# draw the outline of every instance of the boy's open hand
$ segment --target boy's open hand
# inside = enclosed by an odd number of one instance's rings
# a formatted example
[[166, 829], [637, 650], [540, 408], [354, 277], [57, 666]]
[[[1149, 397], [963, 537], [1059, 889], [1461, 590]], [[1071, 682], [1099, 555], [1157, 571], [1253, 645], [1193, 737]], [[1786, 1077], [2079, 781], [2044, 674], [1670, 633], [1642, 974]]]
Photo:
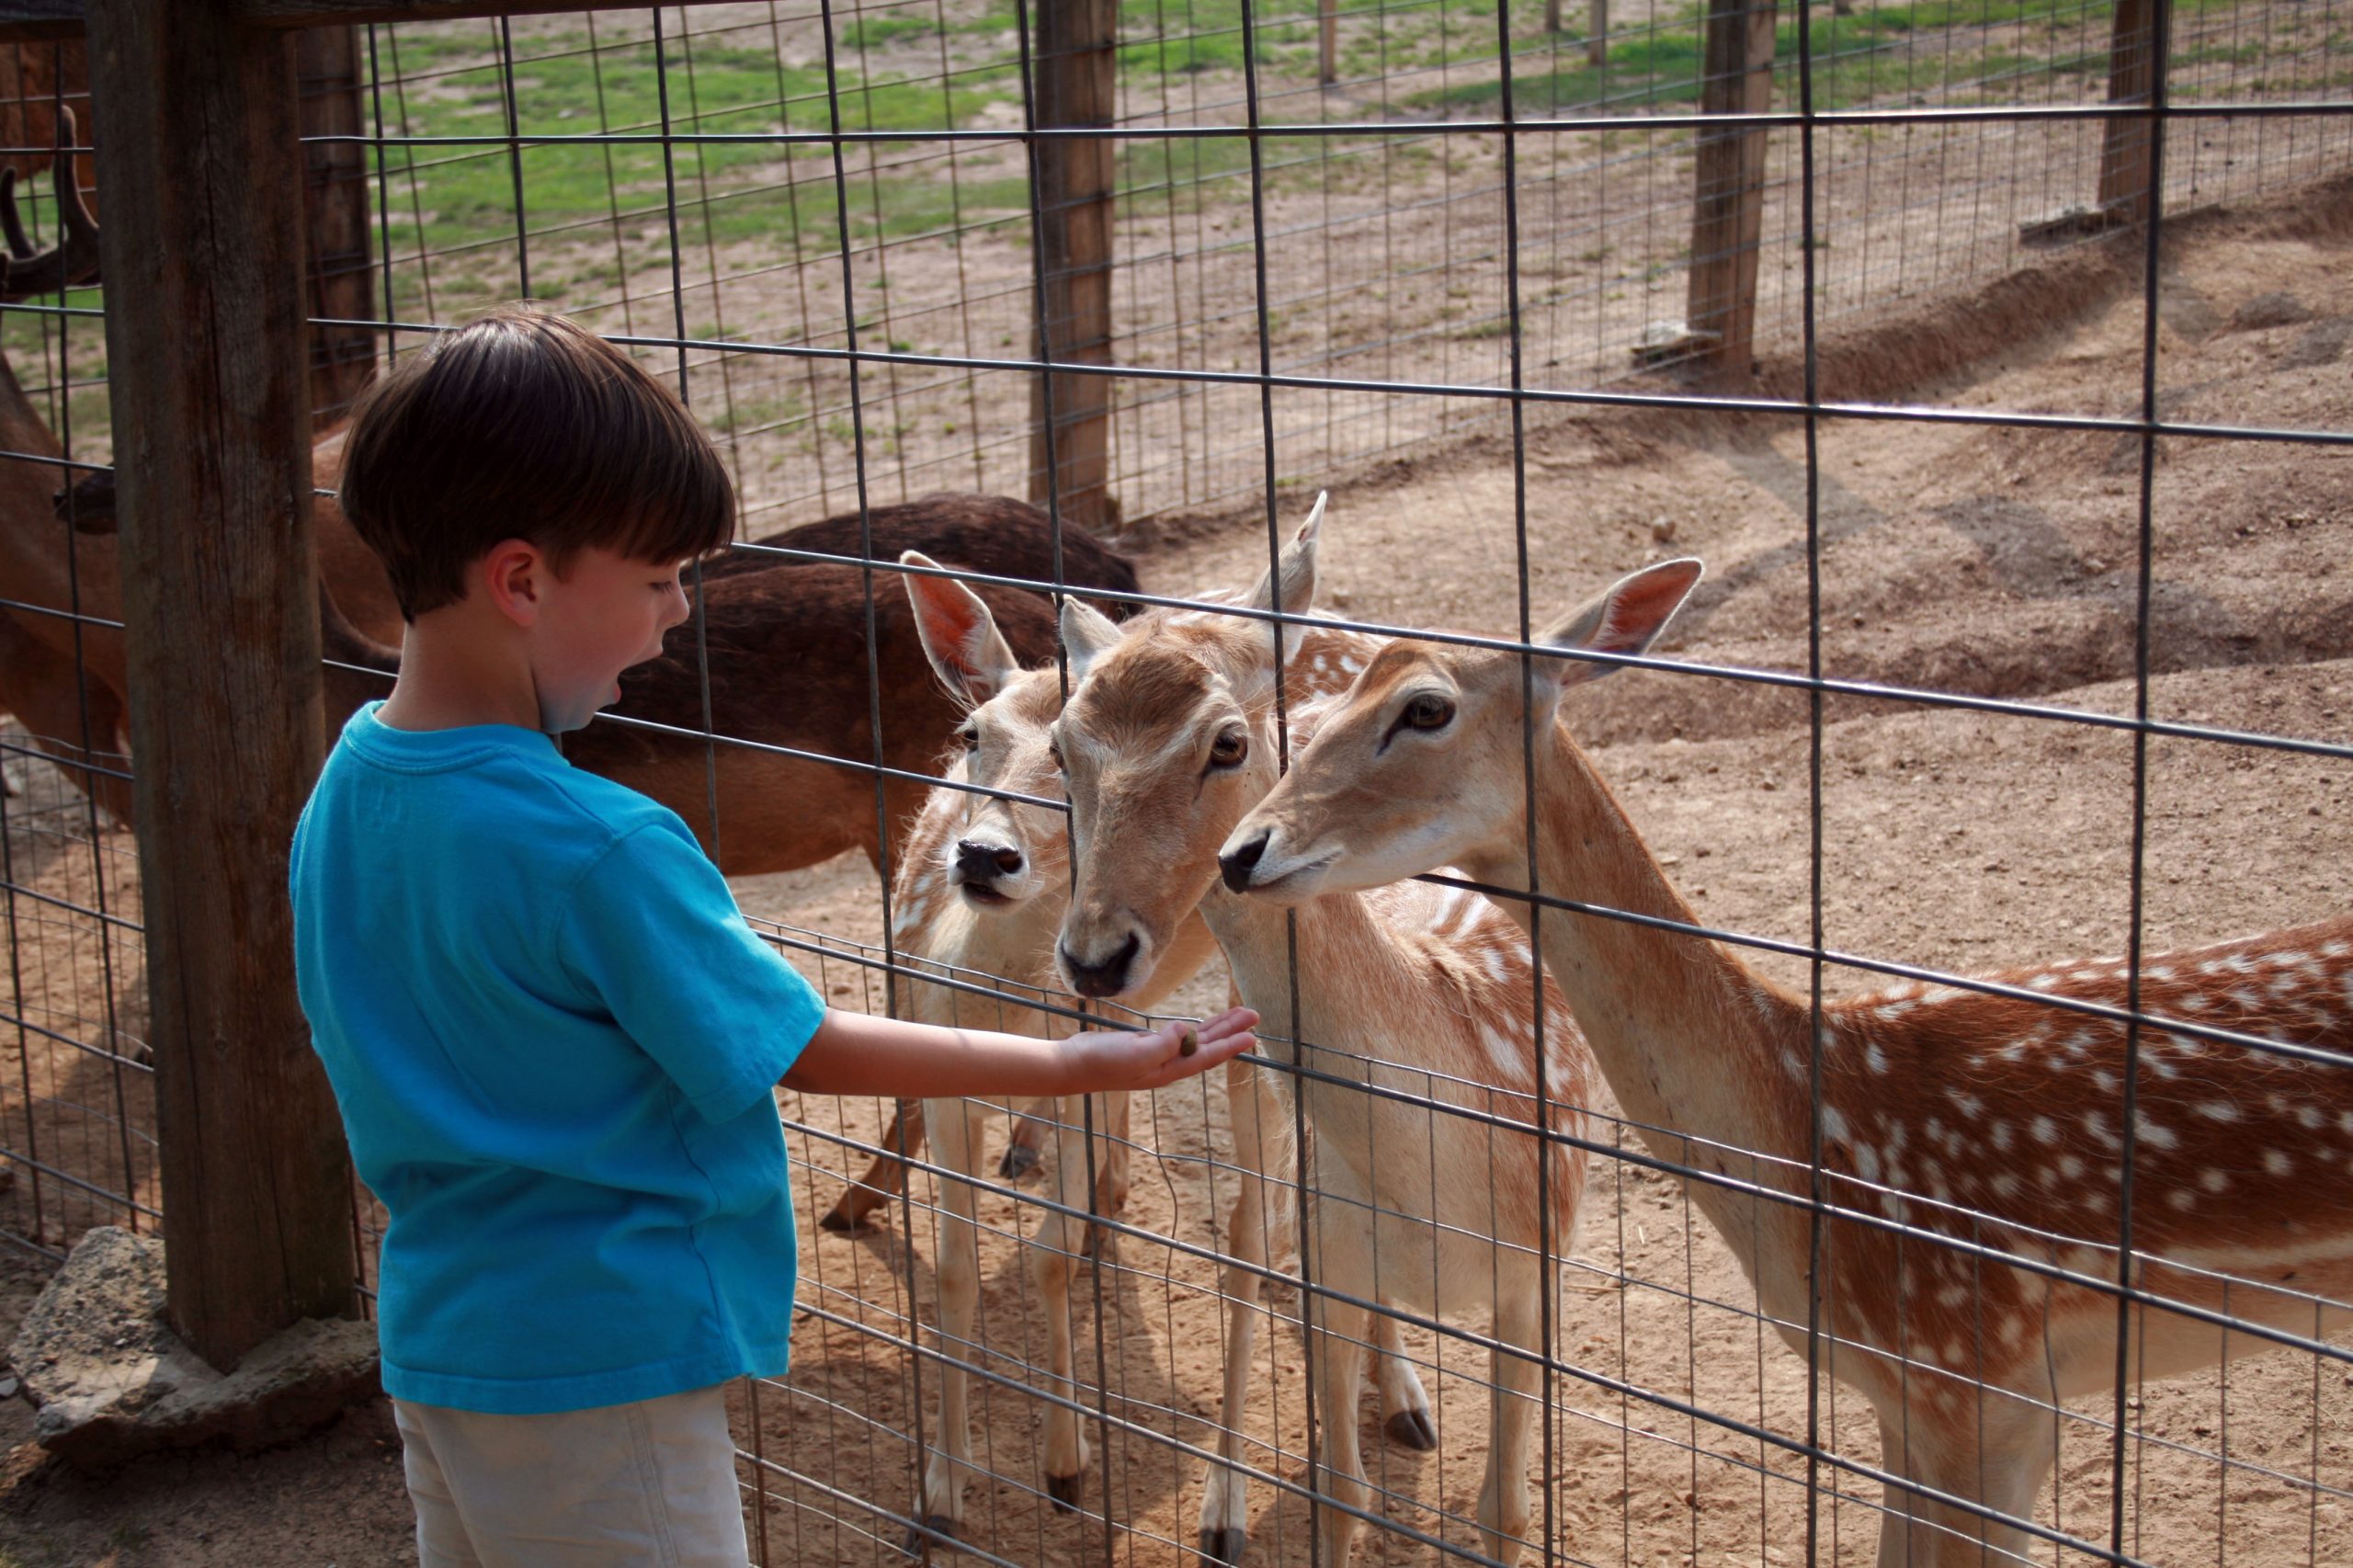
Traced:
[[1254, 1046], [1257, 1013], [1239, 1006], [1204, 1022], [1176, 1021], [1145, 1032], [1103, 1031], [1074, 1035], [1063, 1042], [1087, 1092], [1146, 1090], [1166, 1085], [1225, 1062]]

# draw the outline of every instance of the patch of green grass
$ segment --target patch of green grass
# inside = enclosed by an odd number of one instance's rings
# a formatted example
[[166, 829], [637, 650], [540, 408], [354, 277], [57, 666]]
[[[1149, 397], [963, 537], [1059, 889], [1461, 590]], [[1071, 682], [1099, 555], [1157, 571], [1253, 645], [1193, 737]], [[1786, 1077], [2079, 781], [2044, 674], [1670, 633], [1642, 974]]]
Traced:
[[[813, 159], [830, 165], [829, 151], [751, 139], [741, 142], [677, 142], [667, 151], [652, 143], [584, 146], [487, 144], [390, 149], [386, 164], [395, 202], [423, 209], [425, 245], [442, 249], [514, 231], [517, 165], [525, 219], [534, 231], [661, 205], [674, 182], [682, 202], [742, 187], [761, 173]], [[759, 137], [781, 131], [828, 131], [834, 120], [823, 64], [790, 66], [767, 51], [702, 47], [689, 51], [674, 41], [658, 67], [651, 43], [529, 59], [517, 65], [517, 130], [526, 134], [659, 133], [666, 112], [672, 131]], [[408, 76], [404, 130], [411, 135], [504, 138], [509, 130], [497, 59], [441, 29], [403, 33], [401, 68]], [[844, 62], [837, 105], [843, 128], [862, 131], [930, 130], [961, 127], [1018, 87], [1011, 67], [959, 73], [948, 80], [914, 82], [858, 74], [854, 52]], [[714, 213], [719, 238], [735, 237], [742, 226]], [[813, 205], [821, 215], [832, 207], [829, 194]], [[420, 84], [424, 67], [440, 71]]]

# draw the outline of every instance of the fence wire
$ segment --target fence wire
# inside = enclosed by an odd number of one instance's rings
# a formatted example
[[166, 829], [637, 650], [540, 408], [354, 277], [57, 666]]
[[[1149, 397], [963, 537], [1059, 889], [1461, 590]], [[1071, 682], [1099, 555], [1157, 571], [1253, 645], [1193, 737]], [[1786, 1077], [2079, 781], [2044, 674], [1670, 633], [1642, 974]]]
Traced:
[[[2352, 757], [2343, 596], [2331, 585], [2353, 524], [2345, 386], [2352, 299], [2322, 260], [2353, 237], [2353, 55], [2337, 4], [2161, 6], [2147, 35], [2152, 151], [2142, 223], [2103, 198], [2125, 125], [2113, 7], [2063, 0], [1716, 10], [1756, 44], [1738, 72], [1711, 69], [1709, 6], [1130, 5], [1117, 12], [1108, 125], [1040, 128], [1038, 0], [758, 3], [352, 28], [304, 57], [315, 204], [344, 213], [340, 248], [313, 254], [314, 398], [332, 485], [335, 419], [358, 379], [471, 309], [528, 294], [587, 321], [670, 378], [722, 445], [745, 503], [745, 544], [705, 568], [683, 678], [642, 690], [573, 749], [629, 778], [633, 747], [699, 763], [672, 804], [702, 833], [757, 926], [834, 1005], [1055, 1033], [1222, 1006], [1230, 978], [1266, 1016], [1261, 1051], [1230, 1079], [1108, 1105], [938, 1108], [782, 1096], [803, 1244], [791, 1375], [733, 1392], [755, 1561], [1328, 1561], [1337, 1516], [1359, 1561], [1492, 1560], [1497, 1492], [1526, 1484], [1525, 1553], [1559, 1563], [1870, 1561], [1909, 1477], [1941, 1508], [1909, 1561], [1978, 1560], [1981, 1528], [2038, 1562], [2342, 1562], [2353, 1551], [2353, 1012], [2342, 922], [2291, 964], [2252, 948], [2199, 977], [2143, 974], [2144, 954], [2342, 915]], [[1492, 1041], [1466, 1056], [1323, 1036], [1351, 974], [1311, 920], [1134, 1006], [1081, 999], [1037, 917], [1088, 874], [1044, 729], [1076, 676], [1024, 593], [1104, 589], [1165, 640], [1171, 623], [1248, 631], [1232, 648], [1306, 649], [1267, 695], [1270, 743], [1290, 761], [1381, 644], [1470, 659], [1528, 655], [1523, 696], [1559, 665], [1552, 617], [1619, 571], [1688, 550], [1721, 556], [1661, 655], [1592, 656], [1643, 671], [1572, 700], [1597, 771], [1628, 793], [1682, 912], [1630, 908], [1538, 877], [1536, 811], [1517, 885], [1441, 871], [1370, 898], [1429, 948], [1508, 967], [1509, 922], [1475, 935], [1503, 903], [1542, 934], [1576, 923], [1733, 955], [1807, 1003], [1796, 1146], [1710, 1134], [1585, 1059], [1566, 1002], [1521, 959]], [[6, 1239], [55, 1258], [90, 1223], [155, 1222], [133, 838], [95, 798], [126, 786], [109, 544], [50, 514], [49, 496], [111, 453], [97, 288], [10, 303], [0, 324], [26, 409], [8, 448], [25, 494], [0, 612], [40, 650], [7, 671], [5, 699], [31, 733], [0, 744], [16, 1081], [0, 1093]], [[1966, 1106], [1993, 1084], [1879, 1111], [1876, 1141], [1848, 1126], [1842, 998], [1878, 990], [1897, 1016], [1960, 996], [2003, 1014], [2049, 1085], [2004, 1120]], [[1101, 144], [1108, 167], [1108, 358], [1081, 374], [1040, 273], [1051, 149]], [[1693, 188], [1710, 142], [1756, 134], [1755, 367], [1708, 364]], [[934, 790], [962, 716], [914, 651], [907, 593], [959, 581], [984, 594], [1031, 667], [1052, 672], [984, 708], [962, 771]], [[2024, 1428], [2042, 1481], [1909, 1467], [1858, 1381], [1894, 1379], [1907, 1408]], [[1029, 496], [1043, 514], [994, 562], [902, 568], [900, 529], [942, 527], [938, 509], [884, 509], [936, 490]], [[1087, 516], [1139, 555], [1147, 591], [1127, 594], [1064, 522], [1070, 389], [1108, 378], [1107, 506]], [[58, 230], [44, 179], [72, 69], [47, 46], [17, 49], [11, 135], [36, 244]], [[2065, 1307], [2118, 1345], [2100, 1377], [1990, 1382], [1995, 1350]], [[2295, 1131], [2191, 1178], [2167, 1169], [2184, 1124], [2152, 1118], [2185, 1077], [2212, 1108]], [[1253, 609], [1241, 591], [1278, 579], [1307, 494], [1337, 483], [1324, 545], [1341, 569], [1316, 611]], [[2169, 1247], [2177, 1212], [2258, 1189], [2244, 1247]], [[831, 658], [856, 675], [865, 722], [792, 711], [799, 663]], [[353, 577], [358, 637], [330, 649], [337, 674], [363, 684], [398, 641]], [[2019, 1187], [2108, 1191], [2109, 1229], [2041, 1225]], [[1325, 1360], [1367, 1366], [1368, 1411], [1335, 1410]], [[1442, 1168], [1454, 1198], [1412, 1202], [1382, 1175]], [[1516, 1411], [1533, 1418], [1500, 1484], [1481, 1474]], [[1766, 82], [1745, 120], [1706, 108], [1734, 76]], [[1543, 739], [1521, 710], [1510, 778], [1532, 782]], [[355, 1244], [372, 1272], [381, 1210], [355, 1193]], [[1029, 919], [1018, 952], [948, 929]], [[1012, 914], [954, 889], [1027, 878]], [[2121, 957], [2002, 973], [1998, 966], [2103, 950]], [[2098, 1030], [2122, 1039], [2121, 1068], [2088, 1051]], [[1327, 1468], [1360, 1447], [1360, 1494]]]

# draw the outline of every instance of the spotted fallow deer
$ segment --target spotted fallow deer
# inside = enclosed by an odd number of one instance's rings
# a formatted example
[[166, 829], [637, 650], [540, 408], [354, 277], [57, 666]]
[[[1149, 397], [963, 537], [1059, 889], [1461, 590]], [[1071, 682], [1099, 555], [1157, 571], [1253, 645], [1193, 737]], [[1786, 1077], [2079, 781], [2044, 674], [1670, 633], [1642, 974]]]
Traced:
[[[1051, 799], [1061, 789], [1047, 734], [1062, 706], [1062, 674], [1051, 666], [1024, 671], [985, 603], [957, 581], [911, 573], [905, 582], [926, 652], [948, 690], [972, 707], [957, 734], [962, 749], [946, 778], [1004, 794], [937, 789], [909, 836], [893, 891], [893, 940], [910, 967], [991, 987], [995, 995], [910, 981], [901, 1005], [912, 1017], [1045, 1034], [1071, 1026], [1029, 1004], [1058, 993], [1053, 952], [1069, 894], [1069, 859], [1063, 812], [1005, 796]], [[972, 1346], [979, 1266], [973, 1204], [984, 1101], [924, 1102], [939, 1165], [962, 1178], [943, 1183], [938, 1259], [941, 1343], [950, 1358]], [[930, 1535], [953, 1539], [962, 1531], [964, 1483], [972, 1471], [967, 1381], [951, 1359], [940, 1370], [940, 1415], [916, 1513]], [[1227, 1083], [1243, 1183], [1232, 1226], [1258, 1239], [1253, 1257], [1265, 1261], [1264, 1170], [1280, 1119], [1259, 1133], [1263, 1093], [1252, 1073], [1229, 1069]], [[1050, 1210], [1028, 1256], [1049, 1323], [1049, 1369], [1066, 1397], [1073, 1388], [1067, 1298], [1074, 1226], [1065, 1215]], [[1403, 1352], [1394, 1319], [1381, 1320], [1378, 1381], [1388, 1431], [1402, 1444], [1426, 1449], [1436, 1445], [1427, 1396]], [[1132, 1011], [1150, 1011], [1192, 976], [1215, 949], [1206, 925], [1197, 916], [1180, 923], [1153, 972], [1121, 999]], [[1313, 688], [1328, 694], [1353, 679], [1377, 642], [1352, 633], [1310, 630], [1303, 667]], [[1065, 1506], [1076, 1500], [1086, 1455], [1081, 1426], [1066, 1409], [1048, 1407], [1046, 1471], [1049, 1494]], [[1229, 1342], [1240, 1345], [1227, 1363], [1225, 1440], [1233, 1441], [1247, 1384], [1249, 1328], [1259, 1277], [1253, 1272], [1230, 1310]], [[1057, 1202], [1083, 1209], [1085, 1148], [1075, 1100], [1058, 1108]], [[1125, 1096], [1097, 1107], [1095, 1124], [1125, 1134]], [[929, 559], [911, 551], [903, 563], [932, 569]], [[1098, 1184], [1098, 1212], [1117, 1198]], [[1116, 1142], [1101, 1177], [1115, 1179]]]
[[[1941, 1235], [2117, 1280], [2127, 1032], [2115, 1018], [1956, 986], [1906, 984], [1825, 1006], [1820, 1020], [1820, 1148], [1831, 1203], [1917, 1227], [1908, 1237], [1847, 1219], [1827, 1222], [1821, 1327], [1834, 1373], [1864, 1394], [1879, 1416], [1885, 1469], [1975, 1509], [1890, 1484], [1878, 1555], [1882, 1568], [2023, 1560], [2026, 1534], [2004, 1521], [2029, 1515], [2052, 1457], [2057, 1403], [2113, 1387], [2120, 1319], [2114, 1296], [1938, 1243]], [[2343, 1323], [2353, 1285], [2353, 920], [2338, 920], [2144, 960], [2133, 1148], [2132, 1284], [2165, 1298], [2305, 1336]], [[1662, 921], [1697, 923], [1556, 713], [1562, 691], [1615, 667], [1598, 661], [1539, 658], [1530, 712], [1518, 653], [1401, 641], [1378, 655], [1269, 797], [1234, 828], [1222, 853], [1228, 879], [1272, 908], [1452, 866], [1489, 886], [1529, 887], [1524, 734], [1533, 733], [1538, 885], [1544, 892]], [[1795, 1196], [1807, 1192], [1813, 1062], [1807, 1003], [1762, 979], [1712, 940], [1598, 915], [1544, 908], [1542, 949], [1626, 1114], [1662, 1157]], [[1688, 1190], [1748, 1274], [1764, 1312], [1793, 1349], [1806, 1348], [1809, 1219], [1802, 1208], [1692, 1178]], [[1645, 650], [1700, 577], [1699, 562], [1677, 560], [1631, 575], [1540, 636], [1552, 647], [1631, 655]], [[2267, 1343], [2155, 1307], [2136, 1307], [2130, 1364], [2151, 1379], [2199, 1369]], [[2012, 970], [1987, 978], [2016, 991], [2121, 1009], [2128, 997], [2124, 962], [2110, 958]], [[2290, 1043], [2284, 1055], [2182, 1033], [2185, 1022]]]
[[[1540, 1087], [1559, 1131], [1582, 1129], [1587, 1059], [1557, 994], [1550, 997], [1540, 1062], [1535, 1017], [1540, 977], [1525, 934], [1483, 898], [1421, 884], [1313, 900], [1299, 907], [1294, 949], [1282, 911], [1220, 886], [1217, 847], [1278, 778], [1275, 648], [1266, 624], [1203, 610], [1139, 619], [1123, 631], [1078, 606], [1065, 606], [1061, 630], [1075, 685], [1052, 733], [1064, 773], [1079, 870], [1057, 951], [1063, 972], [1082, 994], [1119, 998], [1149, 983], [1176, 934], [1198, 908], [1226, 954], [1241, 997], [1262, 1010], [1261, 1038], [1276, 1059], [1312, 1070], [1297, 1085], [1309, 1137], [1302, 1254], [1306, 1263], [1309, 1367], [1321, 1435], [1317, 1490], [1341, 1506], [1315, 1509], [1321, 1562], [1342, 1568], [1370, 1493], [1359, 1456], [1356, 1413], [1368, 1303], [1377, 1299], [1449, 1317], [1490, 1305], [1495, 1335], [1489, 1457], [1476, 1514], [1483, 1551], [1506, 1558], [1527, 1536], [1529, 1447], [1551, 1260], [1569, 1244], [1585, 1178], [1582, 1153], [1536, 1136]], [[1247, 1499], [1240, 1471], [1221, 1463], [1209, 1473], [1199, 1532], [1203, 1556], [1234, 1562], [1246, 1543]], [[1313, 598], [1318, 511], [1245, 602], [1303, 615]], [[1281, 677], [1286, 702], [1296, 714], [1320, 655], [1316, 637], [1288, 627]], [[1263, 1239], [1238, 1225], [1223, 1288], [1246, 1307], [1256, 1295]], [[1228, 1392], [1248, 1360], [1249, 1312], [1229, 1328]], [[1281, 1043], [1274, 1032], [1293, 1017], [1295, 990], [1299, 1039]], [[1363, 1084], [1414, 1098], [1368, 1095]]]

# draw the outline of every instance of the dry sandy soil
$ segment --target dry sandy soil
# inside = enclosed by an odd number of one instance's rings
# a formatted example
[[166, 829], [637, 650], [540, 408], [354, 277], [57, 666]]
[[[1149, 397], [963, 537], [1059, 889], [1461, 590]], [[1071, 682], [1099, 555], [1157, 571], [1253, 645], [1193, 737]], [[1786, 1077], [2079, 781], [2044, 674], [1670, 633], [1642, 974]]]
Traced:
[[[2131, 712], [2139, 449], [2118, 435], [1835, 419], [1819, 429], [1824, 668], [1839, 676]], [[1961, 970], [2121, 948], [2129, 918], [2131, 744], [2117, 732], [1878, 700], [1828, 702], [1823, 742], [1824, 923], [1832, 947]], [[2155, 454], [2150, 709], [2162, 718], [2336, 742], [2353, 738], [2353, 451], [2299, 444], [2177, 438]], [[1010, 1234], [1035, 1218], [995, 1192], [983, 1199], [985, 1363], [1010, 1381], [977, 1400], [988, 1482], [971, 1488], [971, 1535], [1006, 1561], [1175, 1562], [1191, 1545], [1199, 1467], [1150, 1433], [1204, 1443], [1222, 1371], [1214, 1275], [1201, 1260], [1130, 1234], [1077, 1287], [1086, 1399], [1145, 1433], [1096, 1448], [1083, 1517], [1055, 1516], [1038, 1498], [1037, 1402], [1024, 1393], [1043, 1335]], [[1805, 667], [1805, 431], [1765, 417], [1677, 423], [1637, 413], [1540, 423], [1526, 464], [1532, 604], [1540, 619], [1631, 567], [1671, 552], [1706, 557], [1711, 578], [1664, 651], [1700, 663]], [[413, 1562], [389, 1422], [379, 1405], [306, 1443], [252, 1458], [176, 1457], [84, 1479], [19, 1446], [0, 1471], [0, 1562], [262, 1568]], [[886, 1561], [911, 1495], [913, 1399], [904, 1314], [930, 1315], [932, 1237], [919, 1183], [915, 1221], [853, 1242], [806, 1229], [801, 1262], [805, 1316], [790, 1379], [746, 1392], [739, 1433], [757, 1456], [764, 1562]], [[1714, 678], [1643, 672], [1581, 695], [1572, 722], [1703, 916], [1740, 931], [1800, 941], [1808, 934], [1809, 730], [1802, 699]], [[2283, 1352], [2136, 1393], [2124, 1547], [2150, 1562], [2279, 1565], [2353, 1561], [2353, 1393], [2344, 1364]], [[2338, 182], [2276, 205], [2184, 222], [2165, 265], [2158, 327], [2160, 408], [2179, 421], [2313, 430], [2353, 429], [2353, 187]], [[1760, 1334], [1736, 1267], [1670, 1184], [1600, 1160], [1557, 1315], [1559, 1352], [1569, 1363], [1790, 1435], [1804, 1430], [1804, 1366]], [[1824, 393], [1936, 406], [2125, 415], [2139, 407], [2143, 322], [2134, 251], [2096, 246], [1918, 312], [1855, 322], [1824, 346]], [[2353, 769], [2344, 760], [2162, 739], [2148, 747], [2146, 920], [2152, 945], [2188, 944], [2344, 912], [2353, 900]], [[1565, 1377], [1556, 1388], [1546, 1472], [1560, 1551], [1594, 1564], [1795, 1563], [1804, 1556], [1806, 1499], [1799, 1468], [1753, 1439]], [[1324, 563], [1332, 608], [1370, 620], [1506, 632], [1515, 620], [1514, 475], [1507, 446], [1483, 442], [1336, 486]], [[1485, 1447], [1484, 1355], [1409, 1334], [1439, 1407], [1441, 1450], [1424, 1456], [1384, 1445], [1368, 1407], [1367, 1459], [1391, 1519], [1465, 1546]], [[1231, 1186], [1223, 1096], [1193, 1087], [1140, 1113], [1130, 1223], [1197, 1247], [1215, 1244]], [[879, 941], [879, 903], [866, 867], [842, 862], [738, 885], [748, 911], [858, 941]], [[1174, 592], [1246, 580], [1267, 558], [1263, 517], [1165, 526], [1142, 555], [1149, 586]], [[1279, 1321], [1259, 1335], [1256, 1461], [1302, 1479], [1306, 1434], [1296, 1329]], [[831, 1204], [849, 1157], [830, 1136], [874, 1137], [879, 1106], [788, 1100], [803, 1217]], [[2104, 1540], [2108, 1442], [2088, 1405], [2067, 1426], [2044, 1521]], [[1307, 1561], [1306, 1506], [1258, 1489], [1252, 1562]], [[1878, 1517], [1855, 1501], [1822, 1506], [1824, 1551], [1867, 1562]], [[1875, 1462], [1876, 1433], [1858, 1404], [1828, 1399], [1824, 1437], [1844, 1455]], [[41, 1271], [0, 1260], [0, 1334], [13, 1327]], [[1401, 1535], [1367, 1531], [1358, 1562], [1422, 1561], [1431, 1553]], [[855, 966], [829, 960], [817, 977], [844, 1003], [873, 995]], [[1213, 965], [1180, 1000], [1213, 1008], [1225, 984]], [[28, 1415], [0, 1405], [0, 1447], [23, 1442]], [[1795, 391], [1793, 366], [1765, 366], [1768, 390]], [[1833, 992], [1868, 990], [1868, 976], [1832, 970]]]

